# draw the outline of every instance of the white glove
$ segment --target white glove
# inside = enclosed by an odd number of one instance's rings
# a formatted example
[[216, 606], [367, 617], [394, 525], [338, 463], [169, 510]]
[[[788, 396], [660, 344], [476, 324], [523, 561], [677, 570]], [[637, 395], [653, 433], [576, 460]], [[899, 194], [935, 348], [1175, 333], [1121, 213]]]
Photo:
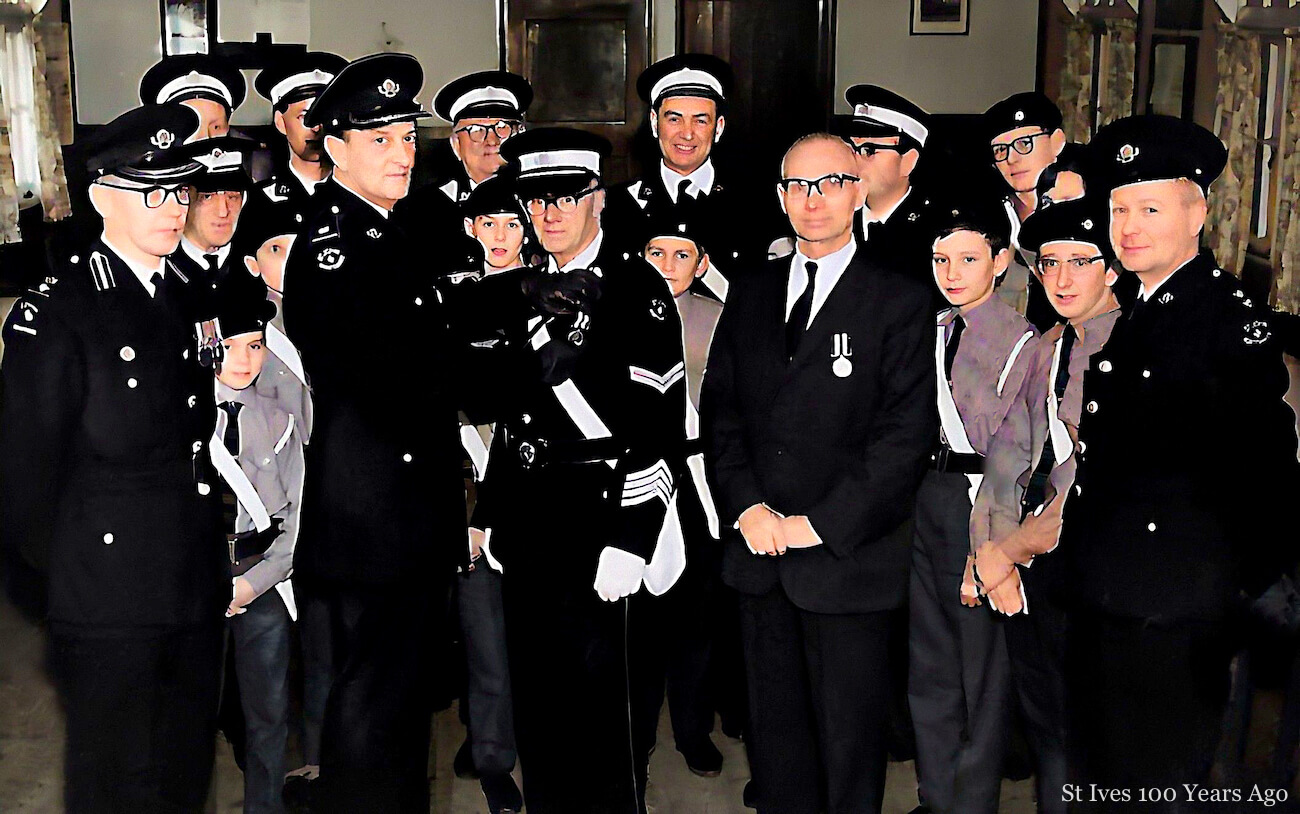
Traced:
[[612, 602], [635, 593], [640, 588], [646, 564], [645, 559], [615, 547], [607, 546], [601, 552], [593, 588], [603, 600]]

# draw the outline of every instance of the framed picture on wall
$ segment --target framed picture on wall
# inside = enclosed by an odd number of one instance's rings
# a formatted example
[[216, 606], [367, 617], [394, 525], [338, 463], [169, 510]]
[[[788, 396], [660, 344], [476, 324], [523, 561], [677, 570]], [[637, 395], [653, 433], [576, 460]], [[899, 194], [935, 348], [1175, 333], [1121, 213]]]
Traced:
[[969, 35], [969, 0], [911, 0], [910, 35]]
[[207, 0], [161, 0], [161, 6], [163, 29], [163, 53], [168, 56], [198, 53], [209, 53], [209, 17]]

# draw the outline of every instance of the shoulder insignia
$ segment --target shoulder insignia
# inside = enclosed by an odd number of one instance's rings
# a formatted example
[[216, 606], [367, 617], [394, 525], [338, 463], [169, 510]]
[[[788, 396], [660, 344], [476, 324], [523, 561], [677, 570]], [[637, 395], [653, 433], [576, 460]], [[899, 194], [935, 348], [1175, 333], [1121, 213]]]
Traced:
[[317, 261], [320, 269], [329, 271], [338, 269], [343, 263], [345, 258], [341, 250], [334, 247], [323, 249], [317, 256]]
[[21, 320], [16, 315], [9, 321], [9, 325], [13, 330], [33, 336], [37, 335], [37, 331], [33, 324], [40, 309], [29, 300], [24, 298], [18, 300], [13, 307], [16, 314], [21, 314]]
[[367, 236], [373, 239], [377, 239], [381, 237], [382, 233], [376, 228], [372, 227], [366, 231]]
[[97, 291], [101, 292], [116, 287], [116, 284], [110, 261], [107, 256], [100, 252], [95, 251], [90, 254], [89, 263], [92, 277]]
[[1172, 293], [1168, 292], [1164, 292], [1157, 300], [1162, 304], [1167, 304], [1172, 301], [1173, 297]]
[[283, 202], [288, 200], [288, 189], [286, 185], [279, 184], [273, 180], [263, 186], [262, 190], [268, 199], [273, 202], [278, 203]]
[[910, 222], [915, 222], [919, 220], [920, 216], [919, 212], [913, 211], [908, 214], [907, 219]]
[[312, 242], [317, 242], [334, 238], [339, 236], [338, 229], [329, 224], [327, 224], [316, 229], [312, 237]]
[[667, 305], [662, 298], [655, 298], [651, 303], [649, 311], [651, 316], [658, 321], [662, 321], [666, 319], [667, 311]]
[[1245, 335], [1243, 339], [1244, 343], [1248, 345], [1259, 345], [1268, 341], [1271, 337], [1271, 332], [1267, 322], [1262, 320], [1255, 320], [1244, 325], [1243, 328]]
[[178, 266], [169, 259], [167, 261], [167, 265], [170, 272], [174, 273], [179, 280], [186, 284], [190, 284], [190, 279], [182, 272]]

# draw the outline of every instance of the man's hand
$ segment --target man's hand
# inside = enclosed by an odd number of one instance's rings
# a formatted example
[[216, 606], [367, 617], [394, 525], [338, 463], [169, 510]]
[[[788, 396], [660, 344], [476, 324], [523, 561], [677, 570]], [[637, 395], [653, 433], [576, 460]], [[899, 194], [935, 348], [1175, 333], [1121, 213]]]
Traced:
[[612, 546], [607, 546], [601, 552], [593, 588], [603, 600], [612, 602], [635, 593], [641, 586], [646, 563], [644, 559], [631, 553]]
[[234, 579], [233, 592], [233, 597], [225, 613], [227, 618], [246, 612], [246, 606], [256, 598], [251, 584], [245, 578], [239, 577]]
[[538, 273], [526, 276], [521, 283], [524, 294], [539, 313], [549, 316], [567, 316], [583, 311], [588, 313], [601, 296], [601, 279], [588, 269], [576, 269], [568, 272], [558, 273]]
[[1013, 616], [1025, 609], [1023, 596], [1021, 579], [1018, 569], [1013, 568], [1012, 573], [988, 594], [990, 603], [994, 610], [1008, 616]]
[[974, 555], [968, 555], [960, 589], [960, 602], [967, 607], [978, 607], [982, 604], [979, 598], [979, 591], [974, 579], [973, 568], [975, 559]]
[[780, 517], [762, 504], [755, 504], [740, 515], [739, 520], [740, 530], [748, 548], [756, 555], [777, 555], [784, 554], [788, 546]]
[[973, 565], [973, 575], [978, 578], [977, 584], [982, 595], [990, 594], [1012, 575], [1016, 573], [1015, 563], [1006, 554], [1001, 547], [991, 541], [987, 541], [977, 549]]
[[796, 515], [787, 517], [779, 521], [786, 540], [787, 548], [807, 548], [821, 545], [822, 542], [812, 527], [809, 518], [803, 515]]
[[484, 530], [471, 527], [469, 530], [469, 548], [471, 568], [475, 562], [482, 556], [482, 547], [486, 537]]

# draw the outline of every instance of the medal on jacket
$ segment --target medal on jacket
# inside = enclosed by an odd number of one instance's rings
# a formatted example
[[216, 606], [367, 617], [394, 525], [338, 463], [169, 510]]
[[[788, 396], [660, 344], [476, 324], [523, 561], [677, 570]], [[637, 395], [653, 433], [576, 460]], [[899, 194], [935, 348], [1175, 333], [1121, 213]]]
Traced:
[[837, 377], [846, 378], [852, 373], [853, 366], [851, 360], [852, 352], [850, 344], [850, 336], [844, 331], [833, 336], [832, 363], [832, 371]]
[[223, 355], [223, 339], [219, 319], [215, 318], [195, 323], [195, 329], [197, 341], [197, 358], [202, 367], [211, 367], [220, 373], [220, 365]]

